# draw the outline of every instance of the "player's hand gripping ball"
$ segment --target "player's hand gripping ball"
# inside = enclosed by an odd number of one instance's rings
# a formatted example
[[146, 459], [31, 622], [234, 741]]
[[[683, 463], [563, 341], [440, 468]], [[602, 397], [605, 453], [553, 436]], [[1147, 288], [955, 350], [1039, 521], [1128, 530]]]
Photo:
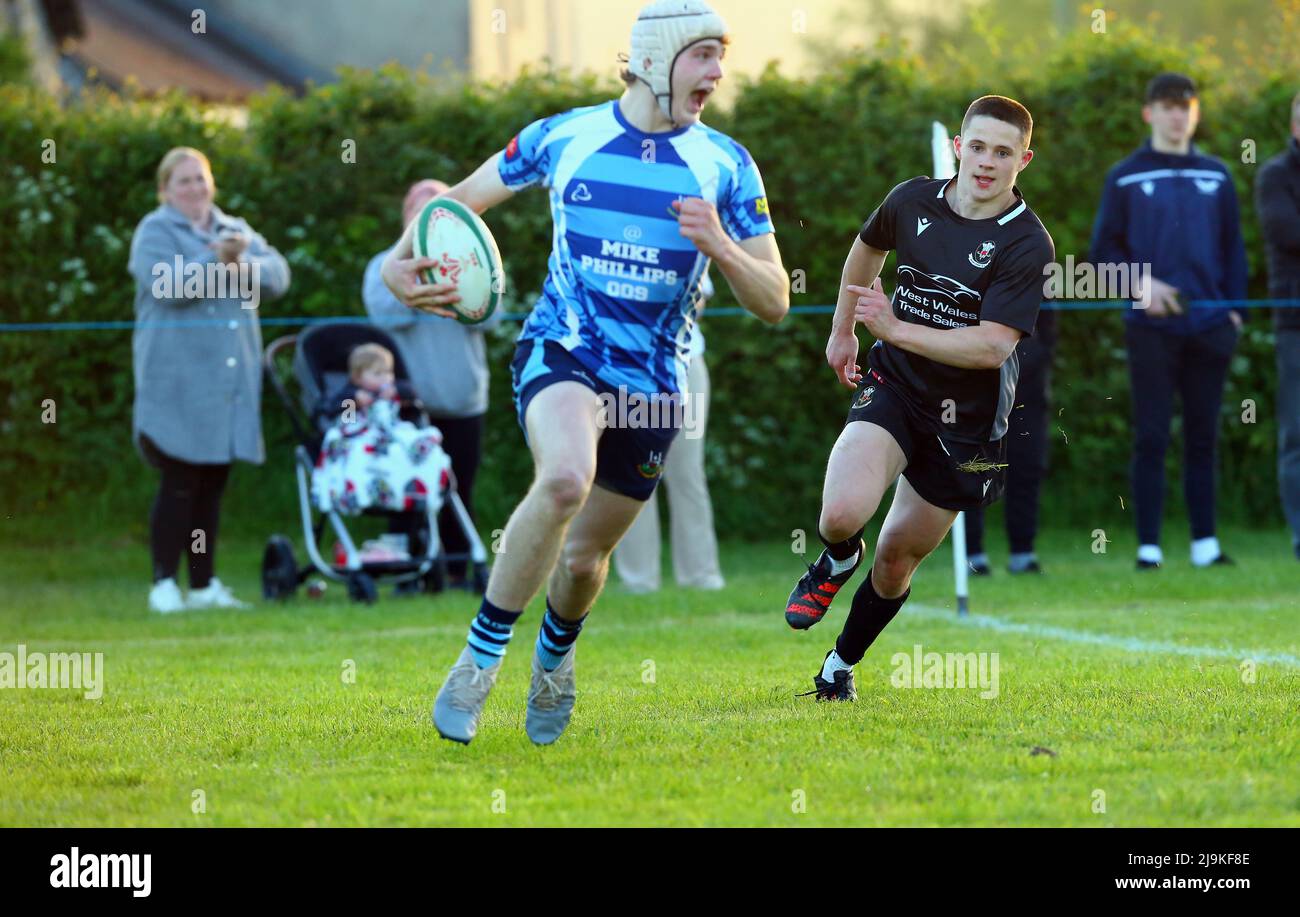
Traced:
[[446, 305], [462, 323], [475, 324], [487, 320], [499, 305], [504, 284], [504, 276], [499, 250], [487, 226], [473, 210], [458, 201], [444, 197], [434, 199], [424, 206], [416, 218], [412, 242], [415, 259], [431, 259], [435, 264], [422, 273], [421, 280], [430, 285], [453, 285], [460, 300]]

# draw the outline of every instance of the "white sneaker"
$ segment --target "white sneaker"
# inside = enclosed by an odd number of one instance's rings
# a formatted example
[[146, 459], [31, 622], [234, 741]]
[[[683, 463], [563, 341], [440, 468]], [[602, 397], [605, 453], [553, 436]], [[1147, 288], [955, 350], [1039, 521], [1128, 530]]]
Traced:
[[151, 588], [148, 599], [149, 610], [163, 614], [173, 613], [185, 610], [186, 605], [180, 590], [174, 578], [166, 578], [155, 583]]
[[189, 609], [223, 608], [236, 609], [246, 609], [251, 606], [247, 603], [236, 599], [226, 586], [217, 578], [213, 576], [208, 586], [203, 589], [190, 591], [185, 607]]

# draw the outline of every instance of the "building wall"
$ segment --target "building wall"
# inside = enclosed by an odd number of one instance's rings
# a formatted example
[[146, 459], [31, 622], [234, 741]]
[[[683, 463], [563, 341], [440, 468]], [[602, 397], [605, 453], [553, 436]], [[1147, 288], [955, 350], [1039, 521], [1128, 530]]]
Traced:
[[372, 68], [393, 60], [412, 68], [428, 67], [435, 73], [449, 66], [461, 72], [467, 70], [469, 57], [468, 26], [470, 0], [252, 0], [222, 0], [221, 13], [243, 23], [290, 54], [332, 71], [338, 65]]
[[60, 85], [58, 70], [59, 57], [52, 43], [46, 27], [45, 15], [38, 0], [6, 0], [0, 8], [0, 32], [17, 35], [23, 39], [31, 59], [31, 75], [34, 83], [52, 92], [57, 91]]
[[[556, 66], [610, 75], [613, 80], [621, 65], [616, 55], [627, 52], [631, 27], [646, 0], [469, 0], [470, 72], [477, 78], [512, 78], [523, 65], [539, 65], [548, 59]], [[781, 71], [795, 77], [815, 72], [819, 62], [812, 42], [834, 42], [839, 46], [875, 42], [879, 30], [872, 25], [871, 4], [865, 0], [709, 0], [728, 25], [733, 41], [727, 52], [725, 70], [732, 79], [722, 84], [722, 96], [738, 75], [757, 76], [769, 61], [778, 59]], [[915, 24], [910, 38], [916, 38], [931, 20], [954, 17], [967, 0], [905, 0], [908, 20]]]

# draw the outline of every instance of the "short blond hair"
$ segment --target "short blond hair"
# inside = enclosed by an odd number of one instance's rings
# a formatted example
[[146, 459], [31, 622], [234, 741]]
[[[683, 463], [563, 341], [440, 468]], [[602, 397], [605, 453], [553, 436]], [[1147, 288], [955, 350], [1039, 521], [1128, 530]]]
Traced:
[[199, 162], [206, 173], [215, 199], [216, 187], [212, 175], [212, 171], [210, 162], [204, 153], [197, 149], [190, 147], [183, 146], [170, 149], [163, 157], [159, 164], [157, 171], [157, 193], [160, 203], [165, 203], [165, 195], [164, 191], [175, 169], [184, 159], [192, 158]]
[[395, 369], [395, 361], [392, 352], [382, 345], [374, 343], [366, 343], [355, 348], [349, 353], [348, 368], [350, 378], [354, 380], [365, 370], [380, 367], [391, 369]]

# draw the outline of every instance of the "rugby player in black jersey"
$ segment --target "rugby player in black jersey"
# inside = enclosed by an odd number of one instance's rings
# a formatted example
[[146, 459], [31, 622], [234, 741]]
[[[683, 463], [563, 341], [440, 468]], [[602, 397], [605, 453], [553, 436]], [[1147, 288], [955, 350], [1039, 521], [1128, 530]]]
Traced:
[[[818, 534], [827, 547], [790, 594], [785, 617], [792, 628], [805, 629], [817, 623], [865, 557], [864, 530], [891, 484], [898, 483], [878, 538], [870, 571], [855, 594], [841, 634], [814, 679], [817, 700], [855, 700], [853, 667], [909, 596], [912, 574], [945, 536], [959, 511], [992, 504], [1003, 492], [1007, 424], [1018, 374], [1017, 341], [1033, 330], [1044, 291], [1045, 267], [1055, 259], [1052, 239], [1014, 184], [1031, 159], [1031, 114], [1015, 100], [990, 94], [971, 103], [953, 145], [960, 166], [954, 179], [914, 178], [895, 187], [865, 223], [846, 260], [826, 357], [842, 384], [855, 390], [845, 426], [831, 452], [825, 478]], [[890, 250], [897, 252], [897, 277], [892, 299], [886, 299], [879, 276]], [[860, 321], [874, 337], [865, 374], [861, 372], [855, 328]]]

